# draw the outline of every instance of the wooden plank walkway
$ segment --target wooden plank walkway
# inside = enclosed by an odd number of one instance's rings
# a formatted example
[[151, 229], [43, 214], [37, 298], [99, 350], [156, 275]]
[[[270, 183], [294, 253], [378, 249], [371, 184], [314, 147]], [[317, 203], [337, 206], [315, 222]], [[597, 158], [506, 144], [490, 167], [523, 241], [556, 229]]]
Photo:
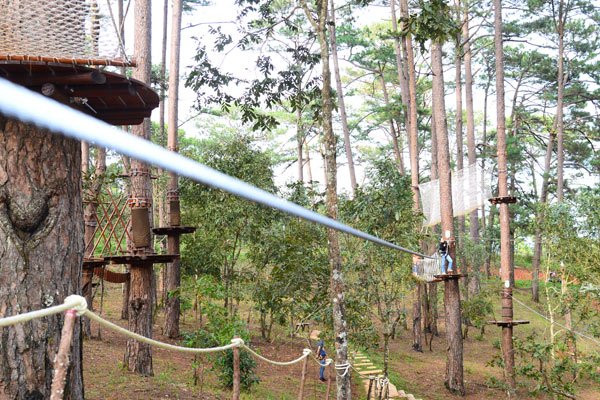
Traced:
[[[366, 392], [368, 393], [369, 387], [371, 380], [383, 378], [383, 371], [373, 364], [365, 355], [358, 351], [352, 353], [352, 359], [351, 361], [353, 366], [363, 380]], [[403, 390], [399, 390], [390, 382], [388, 385], [388, 399], [395, 399], [422, 400], [420, 399], [416, 399], [414, 395], [407, 393]], [[372, 391], [371, 398], [366, 400], [376, 399], [376, 394], [373, 386]]]

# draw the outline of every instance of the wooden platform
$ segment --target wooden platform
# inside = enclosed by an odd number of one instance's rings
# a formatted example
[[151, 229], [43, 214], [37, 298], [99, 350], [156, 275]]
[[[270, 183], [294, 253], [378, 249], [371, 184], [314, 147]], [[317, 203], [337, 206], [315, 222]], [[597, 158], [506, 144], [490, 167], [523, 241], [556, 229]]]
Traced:
[[487, 324], [501, 326], [512, 326], [519, 325], [528, 324], [531, 322], [527, 320], [519, 320], [503, 321], [499, 321], [495, 320], [493, 321], [487, 321]]
[[71, 64], [23, 61], [0, 61], [0, 77], [55, 99], [94, 117], [113, 125], [137, 125], [142, 123], [144, 119], [150, 117], [152, 110], [159, 106], [159, 96], [147, 85], [142, 82], [113, 72]]
[[443, 281], [453, 279], [457, 279], [469, 276], [467, 274], [455, 273], [451, 273], [449, 274], [444, 274], [434, 275], [434, 278], [438, 279], [439, 281]]
[[146, 255], [131, 255], [109, 256], [103, 258], [108, 261], [112, 264], [124, 264], [138, 266], [149, 264], [169, 263], [178, 258], [180, 258], [178, 254], [150, 254]]
[[89, 258], [83, 260], [83, 269], [90, 269], [99, 268], [104, 266], [109, 263], [103, 258]]
[[162, 227], [152, 228], [152, 232], [157, 235], [163, 235], [172, 236], [192, 233], [196, 231], [197, 227], [183, 226], [170, 226], [168, 227]]

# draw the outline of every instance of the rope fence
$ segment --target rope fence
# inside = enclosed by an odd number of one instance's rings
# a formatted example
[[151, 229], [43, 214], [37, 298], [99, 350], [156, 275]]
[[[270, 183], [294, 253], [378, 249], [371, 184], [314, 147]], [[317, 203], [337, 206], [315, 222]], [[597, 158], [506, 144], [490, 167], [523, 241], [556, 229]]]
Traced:
[[257, 203], [283, 212], [371, 242], [392, 249], [426, 258], [430, 256], [405, 248], [349, 226], [284, 199], [169, 150], [109, 125], [99, 120], [8, 81], [0, 77], [0, 113], [27, 123], [31, 123], [71, 138], [91, 143], [91, 144], [113, 150], [119, 153], [161, 168], [178, 175]]
[[[247, 351], [256, 358], [273, 365], [284, 366], [291, 366], [309, 358], [312, 354], [312, 350], [305, 348], [302, 355], [296, 359], [289, 361], [280, 361], [272, 360], [261, 355], [247, 345], [242, 338], [234, 337], [229, 345], [206, 348], [192, 348], [174, 345], [149, 338], [130, 331], [101, 317], [88, 309], [87, 303], [84, 297], [77, 295], [71, 295], [65, 298], [63, 304], [8, 317], [0, 318], [0, 327], [6, 327], [65, 312], [65, 323], [63, 327], [61, 340], [54, 364], [54, 377], [51, 390], [51, 400], [58, 400], [62, 399], [68, 366], [73, 329], [73, 322], [76, 316], [85, 316], [103, 326], [127, 337], [162, 349], [191, 354], [199, 354], [219, 352], [231, 349], [237, 352], [241, 348]], [[332, 359], [327, 359], [326, 366], [332, 363]], [[305, 379], [305, 373], [302, 378]]]

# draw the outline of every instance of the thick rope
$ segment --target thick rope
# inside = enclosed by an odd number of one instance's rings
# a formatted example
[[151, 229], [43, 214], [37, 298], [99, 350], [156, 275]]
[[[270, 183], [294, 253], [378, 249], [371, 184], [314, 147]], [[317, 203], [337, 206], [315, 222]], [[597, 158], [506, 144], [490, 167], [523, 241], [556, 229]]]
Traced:
[[[111, 126], [99, 120], [56, 102], [41, 95], [0, 78], [0, 113], [27, 123], [31, 123], [72, 138], [110, 149], [133, 158], [162, 168], [176, 174], [227, 192], [240, 197], [281, 211], [344, 233], [352, 235], [392, 249], [426, 258], [431, 257], [402, 247], [344, 224], [291, 202], [237, 179], [145, 140]], [[35, 113], [31, 110], [44, 110]]]
[[352, 365], [351, 364], [347, 362], [348, 363], [339, 364], [335, 364], [335, 367], [336, 371], [345, 371], [340, 375], [338, 376], [343, 377], [345, 377], [349, 372], [352, 367]]
[[87, 303], [83, 297], [75, 295], [72, 295], [67, 297], [61, 305], [54, 306], [39, 310], [29, 312], [8, 317], [0, 318], [0, 327], [4, 327], [26, 322], [37, 319], [56, 314], [61, 313], [70, 309], [76, 309], [79, 315], [87, 309]]
[[78, 316], [86, 316], [90, 319], [118, 333], [136, 340], [162, 349], [194, 354], [217, 352], [223, 351], [237, 347], [243, 348], [257, 358], [274, 365], [285, 366], [292, 365], [301, 361], [312, 354], [311, 349], [304, 349], [302, 356], [294, 360], [283, 362], [269, 359], [259, 354], [244, 343], [243, 339], [239, 338], [235, 338], [231, 340], [231, 344], [227, 345], [209, 348], [192, 348], [173, 345], [159, 341], [137, 334], [104, 319], [91, 311], [87, 307], [87, 303], [84, 297], [76, 295], [66, 297], [63, 304], [10, 317], [0, 318], [0, 327], [13, 325], [56, 314], [72, 309], [76, 310]]
[[240, 347], [244, 343], [242, 339], [232, 339], [232, 343], [227, 345], [209, 348], [192, 348], [174, 345], [158, 341], [138, 334], [130, 331], [102, 318], [96, 314], [88, 310], [83, 314], [90, 319], [116, 332], [141, 342], [149, 344], [158, 348], [186, 353], [199, 354], [224, 351], [236, 347]]
[[250, 353], [257, 358], [261, 360], [274, 365], [283, 366], [287, 366], [295, 364], [301, 361], [310, 355], [313, 352], [309, 349], [303, 349], [303, 355], [297, 359], [285, 362], [276, 361], [268, 359], [257, 353], [246, 345], [242, 343], [241, 347], [248, 351]]

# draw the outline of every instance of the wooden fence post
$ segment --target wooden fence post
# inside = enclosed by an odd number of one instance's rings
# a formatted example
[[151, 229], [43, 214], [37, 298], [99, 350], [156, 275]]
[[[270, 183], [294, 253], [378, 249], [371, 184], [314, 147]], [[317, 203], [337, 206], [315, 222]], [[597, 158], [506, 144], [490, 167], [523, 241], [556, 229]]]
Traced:
[[75, 309], [66, 310], [65, 318], [62, 330], [59, 348], [54, 360], [54, 376], [52, 382], [50, 400], [62, 400], [63, 398], [64, 390], [70, 358], [70, 354], [73, 334], [74, 323], [77, 317]]
[[308, 356], [312, 350], [308, 349], [304, 349], [304, 353], [305, 357], [303, 362], [302, 369], [300, 385], [300, 388], [298, 396], [298, 400], [303, 400], [305, 382], [306, 380], [307, 371], [308, 363]]
[[329, 400], [330, 398], [330, 394], [332, 382], [331, 366], [328, 366], [330, 367], [326, 369], [327, 373], [327, 378], [326, 376], [327, 381], [326, 400]]
[[[238, 346], [233, 347], [233, 390], [232, 400], [239, 400], [240, 396], [240, 382], [241, 378], [240, 369], [240, 350]], [[238, 336], [235, 336], [233, 341], [237, 342]]]

